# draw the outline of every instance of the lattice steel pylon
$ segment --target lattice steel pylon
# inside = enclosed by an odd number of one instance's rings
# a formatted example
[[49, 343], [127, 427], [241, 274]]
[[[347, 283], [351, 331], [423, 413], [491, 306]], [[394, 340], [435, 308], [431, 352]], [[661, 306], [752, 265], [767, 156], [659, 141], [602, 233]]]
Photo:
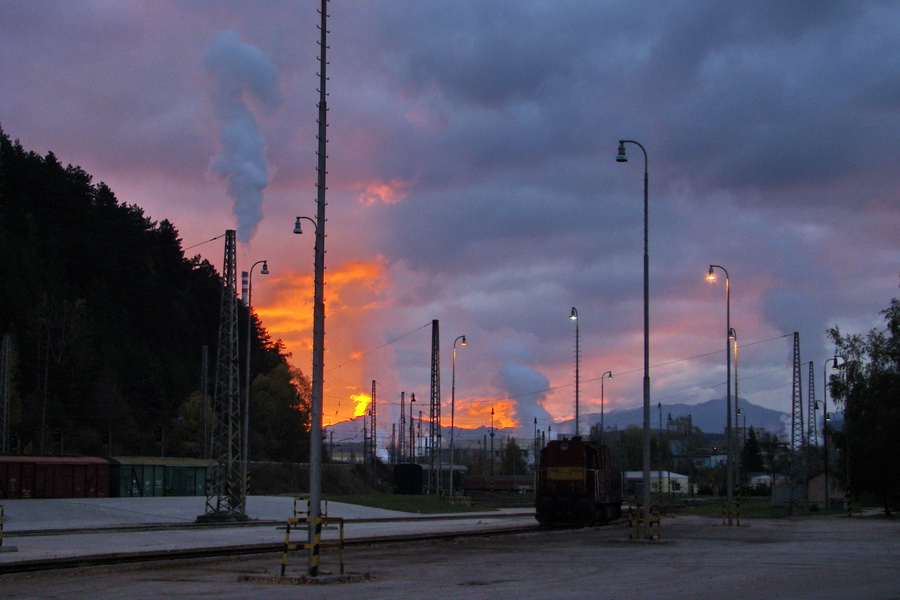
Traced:
[[399, 436], [397, 455], [398, 457], [397, 462], [402, 463], [406, 461], [405, 433], [406, 427], [405, 404], [405, 392], [401, 392], [400, 399], [400, 405]]
[[799, 332], [794, 332], [792, 404], [792, 413], [790, 471], [790, 496], [791, 502], [805, 498], [804, 490], [805, 486], [805, 461], [802, 456], [802, 451], [804, 444], [803, 410], [802, 391]]
[[241, 481], [240, 459], [241, 455], [241, 410], [239, 376], [237, 298], [235, 230], [226, 230], [219, 335], [213, 405], [213, 419], [210, 446], [210, 454], [215, 463], [208, 483], [206, 499], [206, 518], [236, 518], [245, 514], [246, 482]]
[[430, 411], [430, 465], [431, 469], [430, 484], [430, 493], [441, 495], [441, 440], [442, 436], [441, 425], [440, 359], [439, 352], [439, 320], [432, 320], [431, 384]]
[[369, 410], [370, 416], [370, 448], [369, 455], [374, 473], [377, 466], [377, 410], [376, 381], [372, 380], [371, 402]]
[[815, 395], [815, 384], [814, 365], [813, 361], [809, 361], [808, 388], [808, 410], [807, 417], [808, 421], [807, 434], [807, 438], [811, 451], [818, 445], [817, 420], [817, 401]]

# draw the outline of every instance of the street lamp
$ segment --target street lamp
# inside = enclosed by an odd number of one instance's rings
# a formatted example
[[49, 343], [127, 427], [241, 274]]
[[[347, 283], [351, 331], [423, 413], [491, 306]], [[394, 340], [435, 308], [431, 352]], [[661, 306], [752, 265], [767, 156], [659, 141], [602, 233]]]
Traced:
[[659, 420], [659, 434], [657, 446], [658, 456], [658, 482], [657, 489], [660, 500], [663, 492], [662, 487], [663, 454], [662, 439], [662, 409], [661, 402], [658, 402]]
[[[738, 352], [739, 348], [735, 328], [729, 328], [729, 337], [732, 342], [733, 351], [734, 393], [734, 399], [733, 403], [734, 413], [734, 431], [741, 432], [739, 418], [741, 415], [741, 410], [739, 406], [738, 381]], [[734, 473], [735, 487], [738, 488], [741, 480], [740, 473], [740, 455], [738, 451], [738, 447], [743, 448], [743, 440], [746, 433], [746, 428], [744, 428], [741, 444], [737, 444], [735, 435], [734, 462]]]
[[246, 496], [249, 459], [249, 417], [250, 395], [251, 324], [253, 319], [252, 314], [252, 279], [253, 269], [258, 265], [262, 264], [261, 274], [268, 275], [267, 260], [254, 262], [248, 272], [247, 310], [248, 310], [246, 345], [245, 384], [245, 390], [242, 420], [242, 438], [243, 444], [241, 466], [241, 481], [242, 513], [246, 515]]
[[828, 458], [828, 436], [827, 425], [829, 420], [829, 414], [827, 411], [827, 397], [828, 393], [827, 376], [827, 366], [828, 362], [832, 362], [832, 370], [839, 370], [838, 359], [835, 354], [835, 358], [827, 359], [823, 364], [823, 439], [824, 461], [825, 505], [825, 509], [828, 510], [830, 497], [828, 482], [829, 467]]
[[729, 526], [733, 524], [732, 506], [734, 489], [733, 472], [733, 435], [731, 389], [731, 337], [730, 314], [730, 278], [727, 270], [723, 266], [710, 264], [707, 280], [714, 283], [717, 279], [715, 268], [721, 269], [725, 273], [726, 281], [726, 394], [727, 412], [726, 429], [727, 499], [728, 508], [727, 510]]
[[579, 410], [580, 404], [579, 400], [580, 380], [580, 341], [579, 334], [578, 313], [576, 307], [571, 307], [570, 320], [574, 321], [576, 326], [575, 333], [575, 420], [575, 437], [579, 437]]
[[673, 460], [666, 462], [669, 463], [667, 467], [667, 493], [672, 494], [671, 475], [671, 471], [674, 466], [674, 452], [672, 451], [672, 447], [670, 435], [670, 427], [673, 421], [671, 413], [667, 413], [666, 430], [666, 444], [672, 455]]
[[467, 345], [465, 334], [457, 337], [454, 341], [453, 345], [452, 362], [451, 404], [451, 420], [450, 443], [450, 474], [449, 478], [450, 490], [450, 494], [454, 495], [454, 448], [455, 426], [455, 384], [456, 362], [456, 343], [459, 342], [462, 347]]
[[612, 379], [613, 375], [611, 371], [607, 371], [601, 375], [601, 432], [600, 439], [601, 445], [603, 442], [603, 437], [605, 429], [604, 419], [605, 393], [604, 386], [605, 378]]
[[[319, 519], [321, 515], [321, 500], [322, 426], [324, 359], [324, 322], [325, 318], [324, 303], [324, 224], [325, 220], [324, 181], [320, 181], [319, 187], [320, 197], [317, 201], [317, 219], [297, 216], [293, 233], [302, 234], [301, 221], [305, 219], [313, 224], [315, 232], [314, 261], [313, 353], [312, 362], [310, 421], [309, 485], [310, 491], [309, 514], [310, 519]], [[321, 529], [321, 523], [310, 523], [309, 530], [309, 544], [311, 548]], [[317, 576], [318, 572], [317, 558], [310, 549], [310, 575]], [[320, 178], [324, 179], [324, 169], [320, 169]], [[320, 149], [320, 157], [325, 154]]]
[[[649, 523], [649, 509], [651, 501], [650, 484], [650, 412], [649, 341], [649, 266], [648, 243], [648, 189], [649, 185], [648, 170], [648, 157], [645, 149], [639, 142], [631, 140], [620, 140], [616, 162], [628, 162], [625, 147], [626, 143], [634, 144], [642, 150], [644, 157], [644, 243], [643, 266], [644, 342], [643, 410], [643, 489], [644, 519], [645, 525]], [[650, 528], [646, 526], [646, 537], [650, 537]]]

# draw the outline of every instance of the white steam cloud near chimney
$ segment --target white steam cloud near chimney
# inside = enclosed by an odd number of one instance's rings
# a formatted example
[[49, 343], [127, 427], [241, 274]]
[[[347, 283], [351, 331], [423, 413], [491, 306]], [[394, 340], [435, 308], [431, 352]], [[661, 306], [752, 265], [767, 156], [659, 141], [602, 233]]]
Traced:
[[217, 80], [212, 97], [216, 117], [220, 124], [219, 135], [220, 153], [211, 160], [208, 172], [228, 181], [227, 193], [233, 200], [232, 212], [237, 218], [237, 240], [246, 244], [252, 239], [263, 216], [263, 190], [269, 183], [268, 165], [265, 155], [265, 143], [247, 100], [252, 98], [263, 114], [271, 114], [281, 102], [277, 71], [273, 63], [263, 51], [241, 41], [237, 33], [226, 30], [218, 34], [203, 55], [204, 66]]

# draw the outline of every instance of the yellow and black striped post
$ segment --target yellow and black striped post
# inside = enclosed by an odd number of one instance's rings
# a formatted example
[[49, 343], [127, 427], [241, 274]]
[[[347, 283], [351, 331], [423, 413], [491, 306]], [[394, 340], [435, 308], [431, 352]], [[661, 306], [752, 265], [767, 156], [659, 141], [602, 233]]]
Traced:
[[313, 534], [311, 543], [309, 545], [309, 574], [312, 578], [318, 576], [321, 540], [322, 522], [322, 518], [310, 518], [306, 520], [312, 524], [312, 530]]
[[297, 549], [297, 545], [290, 542], [291, 525], [299, 522], [299, 519], [295, 518], [287, 519], [285, 540], [281, 566], [281, 576], [285, 575], [288, 553], [289, 551]]

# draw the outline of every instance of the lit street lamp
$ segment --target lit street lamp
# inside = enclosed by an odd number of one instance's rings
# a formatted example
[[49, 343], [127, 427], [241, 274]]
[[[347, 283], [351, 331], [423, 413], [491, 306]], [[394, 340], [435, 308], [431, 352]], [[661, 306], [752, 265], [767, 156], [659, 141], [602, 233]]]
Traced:
[[252, 276], [253, 270], [257, 265], [262, 264], [261, 274], [268, 275], [267, 260], [254, 262], [248, 272], [247, 308], [248, 312], [246, 343], [245, 386], [245, 393], [242, 420], [242, 438], [243, 444], [241, 466], [241, 483], [242, 513], [246, 515], [246, 496], [249, 461], [249, 422], [250, 390], [251, 386], [250, 377], [251, 337], [252, 309]]
[[613, 375], [611, 371], [606, 371], [601, 377], [601, 423], [600, 441], [602, 445], [605, 428], [604, 420], [605, 404], [605, 397], [604, 383], [606, 378], [612, 379]]
[[[642, 150], [644, 157], [644, 243], [643, 266], [644, 342], [643, 410], [643, 489], [644, 523], [649, 524], [651, 498], [650, 485], [650, 416], [651, 412], [650, 399], [649, 354], [649, 266], [648, 243], [648, 189], [649, 185], [648, 170], [648, 159], [646, 150], [639, 142], [631, 140], [620, 140], [616, 162], [627, 162], [625, 143], [635, 144]], [[646, 525], [646, 537], [650, 537], [650, 527]]]
[[579, 334], [578, 313], [576, 307], [571, 307], [570, 319], [575, 322], [576, 327], [575, 332], [575, 437], [579, 437], [579, 416], [580, 404], [579, 400], [580, 380], [580, 341]]
[[733, 458], [733, 449], [734, 445], [733, 434], [731, 390], [731, 337], [730, 314], [730, 278], [727, 270], [723, 266], [710, 264], [707, 280], [714, 283], [717, 279], [714, 268], [720, 269], [725, 273], [726, 281], [726, 397], [727, 409], [726, 432], [726, 449], [727, 479], [726, 485], [727, 493], [727, 505], [728, 525], [733, 525], [733, 505], [734, 486], [733, 475], [734, 471]]
[[[729, 337], [732, 342], [733, 351], [734, 393], [733, 397], [734, 431], [739, 432], [741, 431], [739, 420], [741, 413], [741, 409], [739, 406], [738, 381], [738, 352], [739, 348], [735, 328], [729, 328]], [[739, 488], [741, 479], [740, 474], [740, 457], [739, 448], [743, 448], [743, 436], [741, 439], [741, 444], [737, 444], [737, 438], [735, 434], [734, 463], [734, 482], [735, 489]], [[746, 427], [742, 435], [746, 436]]]
[[450, 443], [450, 473], [449, 478], [450, 492], [451, 496], [454, 495], [454, 460], [455, 416], [455, 384], [456, 362], [456, 344], [459, 340], [461, 346], [467, 346], [466, 335], [456, 337], [453, 344], [452, 363], [451, 403], [451, 420]]

